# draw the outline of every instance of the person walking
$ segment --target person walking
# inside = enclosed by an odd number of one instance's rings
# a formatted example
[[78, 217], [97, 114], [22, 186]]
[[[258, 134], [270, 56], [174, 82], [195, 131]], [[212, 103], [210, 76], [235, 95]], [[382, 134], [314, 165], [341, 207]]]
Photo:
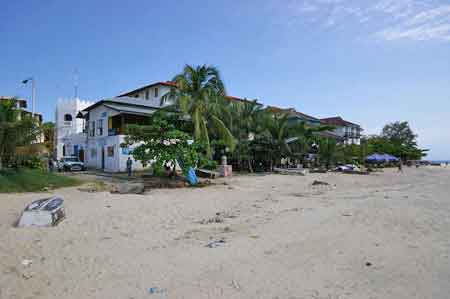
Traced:
[[128, 173], [128, 177], [131, 177], [132, 169], [132, 163], [133, 163], [130, 157], [128, 157], [126, 164], [127, 171]]
[[398, 172], [404, 173], [403, 172], [403, 165], [402, 160], [400, 160], [398, 166]]

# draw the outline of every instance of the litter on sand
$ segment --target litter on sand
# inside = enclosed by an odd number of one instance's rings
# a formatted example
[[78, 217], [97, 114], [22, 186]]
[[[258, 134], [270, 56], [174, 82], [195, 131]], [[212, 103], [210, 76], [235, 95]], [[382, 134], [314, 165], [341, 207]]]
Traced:
[[211, 242], [206, 245], [205, 246], [205, 247], [212, 248], [218, 247], [224, 244], [225, 242], [226, 244], [226, 241], [222, 239], [218, 240], [215, 240]]

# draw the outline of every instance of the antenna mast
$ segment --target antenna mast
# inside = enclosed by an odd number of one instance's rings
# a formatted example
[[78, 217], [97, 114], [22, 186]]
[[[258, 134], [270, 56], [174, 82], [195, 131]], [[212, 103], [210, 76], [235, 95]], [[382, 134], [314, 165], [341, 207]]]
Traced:
[[78, 98], [78, 85], [79, 73], [77, 68], [75, 68], [74, 72], [73, 76], [74, 74], [74, 95], [75, 99]]

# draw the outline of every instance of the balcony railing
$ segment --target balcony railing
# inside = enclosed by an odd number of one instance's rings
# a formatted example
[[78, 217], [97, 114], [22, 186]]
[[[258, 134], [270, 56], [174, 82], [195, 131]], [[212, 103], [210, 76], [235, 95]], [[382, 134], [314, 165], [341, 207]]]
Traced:
[[113, 129], [108, 129], [108, 136], [114, 136], [119, 135], [121, 134], [121, 130], [118, 128], [111, 128]]
[[344, 135], [345, 138], [360, 138], [361, 136], [362, 135], [358, 132], [346, 132]]

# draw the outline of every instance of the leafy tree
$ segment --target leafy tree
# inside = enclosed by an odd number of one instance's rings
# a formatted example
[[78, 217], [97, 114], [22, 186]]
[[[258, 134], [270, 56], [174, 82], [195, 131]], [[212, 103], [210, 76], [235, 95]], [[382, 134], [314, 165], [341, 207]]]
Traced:
[[44, 137], [44, 143], [52, 156], [54, 153], [54, 149], [55, 139], [54, 141], [55, 133], [55, 123], [51, 122], [46, 122], [42, 124], [41, 129], [43, 131]]
[[220, 76], [219, 72], [216, 68], [206, 65], [194, 67], [186, 65], [182, 73], [174, 77], [173, 80], [176, 84], [176, 88], [172, 88], [170, 92], [162, 98], [163, 103], [169, 99], [175, 99], [177, 108], [189, 116], [193, 124], [193, 134], [196, 141], [205, 144], [208, 156], [211, 157], [210, 137], [209, 131], [213, 128], [220, 137], [228, 146], [232, 151], [235, 146], [235, 141], [230, 131], [225, 125], [219, 116], [214, 112], [218, 102], [222, 101], [225, 94], [225, 88]]
[[419, 160], [426, 155], [427, 150], [418, 148], [416, 139], [417, 137], [409, 126], [408, 122], [395, 122], [386, 125], [383, 129], [381, 135], [370, 136], [367, 140], [367, 150], [368, 154], [377, 153], [385, 153], [393, 155], [402, 159], [403, 160]]
[[16, 148], [19, 146], [26, 146], [31, 144], [36, 141], [40, 132], [39, 130], [37, 121], [30, 115], [24, 113], [16, 108], [16, 101], [13, 99], [9, 100], [4, 100], [0, 101], [0, 170], [3, 165], [9, 165], [16, 164]]
[[187, 171], [191, 167], [195, 167], [200, 159], [201, 145], [197, 143], [192, 143], [192, 137], [188, 134], [178, 129], [176, 124], [179, 120], [176, 115], [170, 114], [164, 111], [159, 111], [154, 114], [149, 125], [129, 125], [127, 128], [127, 134], [123, 146], [128, 146], [137, 144], [132, 153], [133, 157], [144, 165], [154, 164], [156, 169], [162, 169], [163, 163], [171, 161], [175, 164], [177, 161], [183, 164], [183, 171]]
[[409, 147], [413, 147], [417, 146], [416, 140], [417, 136], [412, 130], [407, 121], [397, 122], [390, 123], [384, 126], [383, 131], [382, 129], [381, 137], [388, 139], [392, 144], [399, 145]]

